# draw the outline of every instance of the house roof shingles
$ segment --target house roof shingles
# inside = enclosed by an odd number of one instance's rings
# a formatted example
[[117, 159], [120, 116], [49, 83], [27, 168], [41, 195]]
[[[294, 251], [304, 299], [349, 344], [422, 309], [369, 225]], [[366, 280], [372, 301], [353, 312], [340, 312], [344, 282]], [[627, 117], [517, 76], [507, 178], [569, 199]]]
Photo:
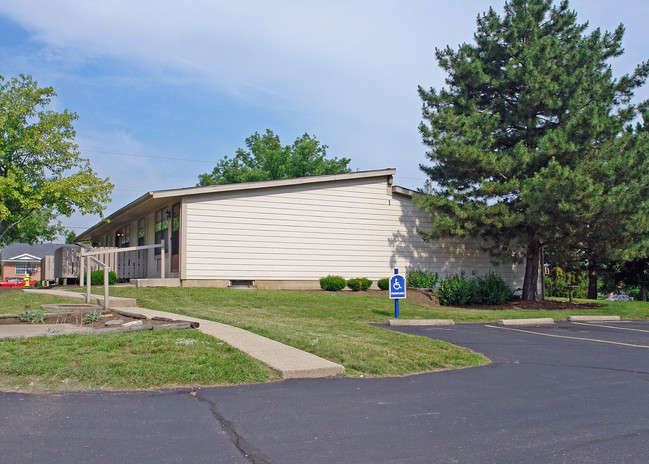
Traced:
[[63, 244], [47, 243], [36, 244], [32, 245], [24, 243], [14, 243], [3, 247], [0, 251], [0, 255], [3, 262], [9, 261], [19, 256], [27, 254], [39, 258], [39, 260], [46, 256], [53, 256], [56, 249], [65, 245]]

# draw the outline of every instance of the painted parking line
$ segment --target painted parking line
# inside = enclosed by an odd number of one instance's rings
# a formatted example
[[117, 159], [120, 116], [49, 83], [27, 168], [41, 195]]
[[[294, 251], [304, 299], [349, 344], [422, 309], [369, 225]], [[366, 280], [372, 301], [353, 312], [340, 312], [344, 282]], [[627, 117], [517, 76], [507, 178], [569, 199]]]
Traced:
[[643, 345], [633, 344], [595, 339], [568, 336], [530, 331], [531, 330], [516, 329], [509, 327], [486, 325], [486, 327], [507, 330], [515, 331], [525, 333], [550, 337], [593, 342], [600, 343], [618, 345], [638, 348], [649, 349], [649, 346]]
[[573, 322], [569, 322], [572, 324], [582, 325], [587, 326], [591, 326], [607, 328], [615, 329], [620, 330], [635, 331], [640, 332], [649, 333], [649, 330], [639, 329], [624, 327], [613, 326], [598, 324], [591, 323]]

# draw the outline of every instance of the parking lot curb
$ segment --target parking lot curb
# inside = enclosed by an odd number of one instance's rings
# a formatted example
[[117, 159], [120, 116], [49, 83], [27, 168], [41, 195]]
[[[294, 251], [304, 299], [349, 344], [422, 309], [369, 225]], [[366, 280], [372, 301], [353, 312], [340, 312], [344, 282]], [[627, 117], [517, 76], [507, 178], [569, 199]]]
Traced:
[[498, 325], [509, 326], [529, 326], [550, 325], [554, 325], [555, 321], [551, 318], [531, 318], [527, 319], [504, 319], [498, 321]]
[[455, 325], [454, 321], [450, 319], [389, 319], [386, 323], [391, 326], [450, 326]]
[[612, 315], [599, 315], [601, 316], [593, 315], [591, 316], [585, 315], [581, 316], [568, 316], [567, 320], [571, 322], [575, 322], [580, 321], [578, 322], [599, 321], [606, 321], [610, 322], [615, 321], [621, 321], [620, 316]]

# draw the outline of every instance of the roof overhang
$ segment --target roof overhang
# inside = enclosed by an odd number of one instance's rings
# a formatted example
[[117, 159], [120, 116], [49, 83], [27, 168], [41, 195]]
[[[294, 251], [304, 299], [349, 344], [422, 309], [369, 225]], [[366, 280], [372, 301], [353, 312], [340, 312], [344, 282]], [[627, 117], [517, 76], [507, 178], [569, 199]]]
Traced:
[[3, 259], [2, 262], [11, 263], [37, 262], [41, 262], [42, 258], [41, 258], [28, 254], [24, 254], [18, 255], [14, 257], [6, 259]]
[[166, 190], [150, 191], [108, 216], [104, 220], [93, 226], [76, 237], [75, 242], [81, 242], [89, 240], [98, 235], [100, 236], [109, 231], [131, 222], [134, 217], [143, 216], [155, 210], [166, 206], [176, 198], [178, 202], [184, 197], [229, 192], [245, 191], [292, 186], [299, 186], [322, 183], [355, 180], [366, 178], [387, 177], [396, 175], [396, 169], [389, 168], [380, 170], [352, 172], [348, 173], [266, 181], [215, 185]]
[[419, 192], [414, 190], [395, 185], [395, 186], [392, 187], [392, 193], [395, 194], [399, 194], [407, 196], [412, 198], [413, 197], [420, 194], [419, 193]]

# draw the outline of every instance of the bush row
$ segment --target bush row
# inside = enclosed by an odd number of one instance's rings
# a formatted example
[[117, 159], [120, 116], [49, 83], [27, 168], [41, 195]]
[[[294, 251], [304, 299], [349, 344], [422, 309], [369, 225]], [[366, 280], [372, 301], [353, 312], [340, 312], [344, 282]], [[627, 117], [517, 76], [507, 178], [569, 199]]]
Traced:
[[350, 288], [351, 290], [356, 291], [366, 290], [370, 288], [373, 282], [372, 280], [365, 278], [354, 278], [347, 281], [340, 276], [330, 275], [320, 279], [320, 285], [323, 290], [330, 291], [340, 291], [346, 286]]
[[406, 277], [408, 287], [426, 288], [433, 290], [442, 305], [461, 305], [474, 304], [497, 305], [513, 299], [513, 292], [511, 288], [498, 274], [491, 272], [473, 279], [467, 278], [463, 273], [450, 275], [441, 281], [438, 273], [419, 269], [409, 268]]
[[436, 292], [441, 305], [460, 305], [474, 304], [497, 305], [502, 304], [513, 299], [513, 292], [510, 286], [497, 274], [493, 272], [489, 272], [483, 276], [479, 276], [473, 279], [467, 278], [463, 273], [450, 275], [440, 283], [439, 287]]
[[[91, 272], [91, 285], [103, 285], [104, 281], [104, 270], [96, 270]], [[109, 271], [108, 275], [109, 281], [109, 285], [115, 284], [117, 281], [117, 274], [113, 271]], [[85, 272], [84, 275], [85, 278]]]
[[[438, 274], [418, 269], [408, 269], [406, 278], [408, 287], [427, 288], [432, 289], [439, 299], [440, 304], [459, 306], [470, 304], [499, 305], [513, 299], [513, 292], [511, 288], [498, 274], [491, 272], [473, 279], [467, 278], [464, 273], [448, 275], [444, 280], [440, 280]], [[353, 291], [368, 290], [373, 282], [366, 278], [357, 278], [346, 280], [340, 276], [329, 275], [320, 279], [320, 285], [323, 290], [332, 291], [340, 291], [347, 286]], [[378, 289], [387, 290], [389, 286], [389, 278], [384, 278], [377, 281]]]

